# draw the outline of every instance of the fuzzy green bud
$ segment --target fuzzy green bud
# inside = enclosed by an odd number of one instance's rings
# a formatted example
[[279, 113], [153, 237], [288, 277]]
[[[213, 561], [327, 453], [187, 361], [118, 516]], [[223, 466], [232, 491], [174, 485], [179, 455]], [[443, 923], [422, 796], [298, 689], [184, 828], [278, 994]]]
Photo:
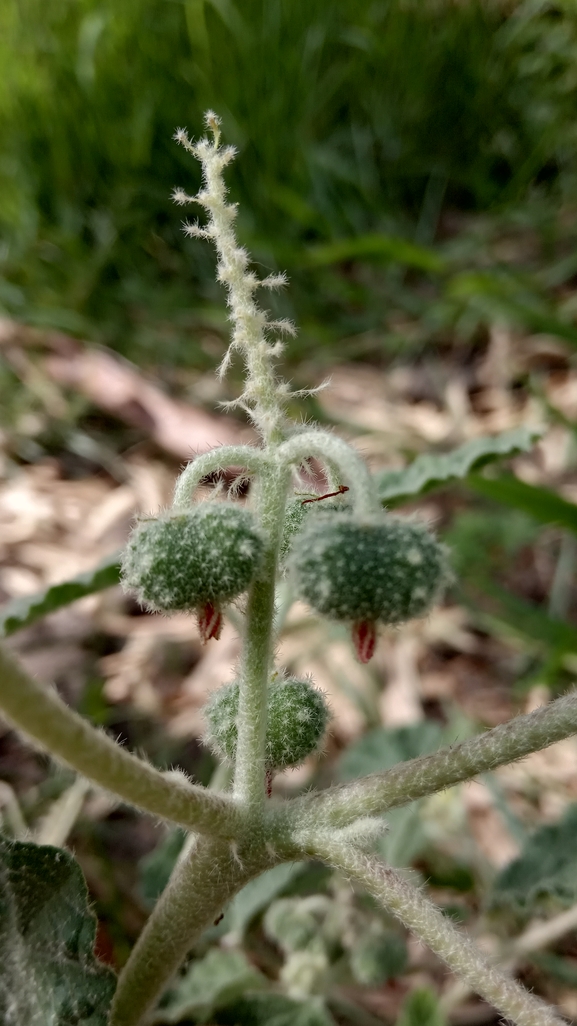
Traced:
[[352, 623], [374, 623], [397, 624], [428, 612], [448, 576], [445, 550], [422, 523], [390, 516], [359, 519], [350, 515], [327, 515], [308, 522], [293, 542], [291, 564], [298, 595], [318, 612], [332, 619]]
[[[265, 755], [267, 769], [279, 770], [298, 765], [309, 755], [318, 749], [326, 730], [329, 713], [324, 697], [309, 681], [296, 678], [280, 678], [272, 681], [269, 687]], [[204, 710], [207, 727], [206, 740], [213, 751], [221, 758], [233, 762], [236, 755], [239, 694], [239, 681], [234, 681], [214, 692]]]
[[135, 592], [140, 603], [151, 610], [162, 611], [217, 609], [246, 591], [258, 571], [264, 548], [262, 537], [250, 511], [232, 503], [203, 503], [184, 513], [168, 514], [155, 519], [143, 519], [134, 528], [124, 552], [122, 569], [124, 589]]

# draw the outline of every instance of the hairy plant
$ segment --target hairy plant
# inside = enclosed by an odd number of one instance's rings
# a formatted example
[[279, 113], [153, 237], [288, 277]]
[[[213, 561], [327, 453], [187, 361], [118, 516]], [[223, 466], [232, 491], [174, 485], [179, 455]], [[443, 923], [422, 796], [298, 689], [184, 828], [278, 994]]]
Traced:
[[[123, 558], [124, 583], [149, 607], [168, 613], [178, 608], [196, 612], [205, 639], [216, 637], [228, 602], [243, 605], [242, 652], [234, 683], [217, 692], [206, 709], [207, 740], [235, 768], [231, 792], [217, 793], [192, 784], [183, 775], [160, 772], [121, 747], [66, 706], [54, 691], [31, 679], [7, 651], [0, 652], [0, 705], [7, 718], [43, 749], [125, 802], [185, 828], [191, 835], [169, 881], [119, 978], [108, 1017], [109, 1026], [135, 1026], [144, 1023], [199, 935], [248, 881], [276, 865], [309, 857], [324, 861], [367, 889], [374, 899], [431, 947], [464, 982], [518, 1026], [562, 1026], [559, 1016], [492, 963], [413, 885], [373, 853], [387, 811], [524, 756], [577, 732], [577, 693], [571, 693], [552, 704], [460, 744], [338, 787], [282, 801], [270, 797], [270, 777], [276, 769], [299, 763], [320, 745], [329, 718], [324, 700], [311, 681], [288, 678], [275, 664], [276, 641], [275, 600], [282, 554], [296, 593], [321, 615], [347, 624], [359, 659], [370, 659], [381, 627], [427, 613], [448, 577], [447, 553], [422, 523], [383, 513], [378, 485], [355, 450], [334, 434], [312, 427], [295, 427], [286, 416], [289, 387], [274, 371], [284, 334], [294, 331], [291, 323], [270, 320], [256, 302], [257, 290], [283, 287], [284, 275], [258, 279], [234, 234], [235, 205], [228, 202], [223, 173], [235, 150], [221, 145], [218, 117], [207, 113], [209, 136], [194, 144], [180, 128], [175, 139], [202, 163], [203, 186], [195, 198], [178, 189], [173, 196], [178, 204], [198, 203], [208, 214], [204, 224], [185, 222], [186, 233], [213, 241], [218, 255], [217, 276], [227, 289], [233, 337], [221, 371], [238, 352], [246, 366], [245, 388], [237, 403], [247, 411], [261, 437], [258, 445], [221, 447], [191, 461], [178, 479], [172, 510], [136, 525]], [[208, 476], [234, 466], [251, 479], [249, 509], [238, 500], [195, 502], [196, 487]], [[281, 913], [298, 919], [289, 983], [296, 990], [311, 967], [298, 938], [309, 929], [311, 908], [283, 904], [267, 920], [273, 935]], [[330, 507], [321, 493], [299, 498], [303, 472], [313, 457], [324, 470]], [[9, 868], [25, 855], [11, 848], [3, 894], [15, 917], [25, 898]], [[358, 977], [373, 980], [386, 971], [360, 946], [354, 957]], [[83, 1022], [105, 1023], [108, 1012], [96, 1013], [90, 995]], [[27, 936], [23, 917], [18, 942], [24, 952]], [[20, 948], [11, 945], [11, 960], [18, 960]], [[318, 972], [325, 965], [320, 950]]]

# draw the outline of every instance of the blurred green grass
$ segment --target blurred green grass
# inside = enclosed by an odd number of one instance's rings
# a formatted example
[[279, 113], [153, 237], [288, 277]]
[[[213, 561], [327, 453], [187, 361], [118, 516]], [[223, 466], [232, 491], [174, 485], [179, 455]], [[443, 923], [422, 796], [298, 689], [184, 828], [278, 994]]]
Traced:
[[[194, 190], [199, 171], [170, 138], [179, 124], [199, 134], [204, 110], [211, 106], [222, 116], [226, 137], [240, 149], [230, 175], [231, 194], [240, 204], [239, 231], [261, 270], [287, 269], [292, 289], [279, 303], [303, 328], [288, 354], [297, 359], [308, 352], [313, 338], [331, 354], [337, 338], [352, 337], [350, 355], [363, 354], [363, 333], [378, 332], [377, 345], [405, 346], [411, 333], [391, 326], [391, 309], [419, 325], [411, 334], [420, 346], [449, 324], [473, 332], [488, 292], [487, 280], [468, 279], [465, 316], [462, 287], [441, 279], [448, 245], [450, 272], [470, 270], [482, 250], [485, 270], [495, 264], [488, 241], [498, 232], [527, 227], [538, 235], [537, 255], [516, 261], [531, 280], [512, 284], [534, 294], [548, 317], [556, 301], [550, 292], [574, 272], [558, 212], [570, 208], [576, 196], [577, 7], [569, 0], [465, 0], [311, 0], [306, 4], [277, 0], [133, 0], [0, 0], [0, 303], [5, 312], [30, 323], [61, 328], [106, 343], [142, 362], [205, 366], [215, 359], [202, 345], [202, 326], [224, 329], [221, 299], [213, 278], [213, 255], [205, 244], [182, 238], [179, 212], [168, 199], [175, 184]], [[564, 263], [553, 284], [534, 278], [556, 254], [560, 233]], [[484, 219], [481, 239], [469, 229], [471, 214]]]

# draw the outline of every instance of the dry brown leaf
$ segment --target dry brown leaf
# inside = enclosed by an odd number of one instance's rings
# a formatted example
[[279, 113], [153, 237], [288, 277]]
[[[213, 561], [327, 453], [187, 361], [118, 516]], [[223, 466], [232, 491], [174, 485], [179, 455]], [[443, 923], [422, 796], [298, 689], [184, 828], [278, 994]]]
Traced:
[[80, 349], [72, 356], [53, 355], [46, 358], [43, 365], [48, 375], [57, 382], [80, 391], [96, 405], [129, 424], [140, 429], [166, 451], [180, 459], [190, 459], [196, 454], [222, 444], [238, 443], [239, 437], [247, 433], [223, 417], [219, 417], [191, 407], [167, 395], [149, 381], [132, 365], [108, 351], [94, 349]]

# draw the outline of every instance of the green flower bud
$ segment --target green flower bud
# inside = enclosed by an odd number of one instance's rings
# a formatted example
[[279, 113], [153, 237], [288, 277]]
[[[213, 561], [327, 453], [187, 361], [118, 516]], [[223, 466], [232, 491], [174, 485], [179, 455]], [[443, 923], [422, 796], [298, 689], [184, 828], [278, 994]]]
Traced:
[[402, 937], [391, 931], [383, 932], [375, 934], [370, 933], [360, 939], [351, 952], [350, 959], [351, 970], [356, 981], [363, 986], [377, 987], [402, 974], [406, 970], [408, 958], [406, 945]]
[[[123, 557], [123, 583], [125, 588], [135, 592], [140, 603], [151, 610], [167, 612], [179, 610], [216, 610], [245, 591], [258, 571], [263, 551], [263, 540], [250, 511], [230, 503], [203, 503], [184, 513], [168, 514], [156, 519], [144, 519], [137, 524], [129, 538]], [[214, 636], [214, 630], [206, 636]]]
[[360, 519], [352, 516], [327, 515], [308, 522], [296, 538], [292, 547], [291, 564], [298, 595], [318, 612], [330, 618], [355, 624], [376, 623], [396, 624], [423, 614], [432, 606], [448, 576], [445, 550], [422, 523], [390, 516]]
[[[330, 714], [323, 695], [309, 681], [295, 678], [274, 679], [269, 686], [265, 757], [267, 769], [279, 770], [300, 764], [304, 759], [318, 748], [325, 733]], [[237, 680], [221, 688], [212, 695], [204, 710], [207, 725], [206, 742], [219, 757], [232, 762], [236, 756], [239, 694], [239, 684]]]

